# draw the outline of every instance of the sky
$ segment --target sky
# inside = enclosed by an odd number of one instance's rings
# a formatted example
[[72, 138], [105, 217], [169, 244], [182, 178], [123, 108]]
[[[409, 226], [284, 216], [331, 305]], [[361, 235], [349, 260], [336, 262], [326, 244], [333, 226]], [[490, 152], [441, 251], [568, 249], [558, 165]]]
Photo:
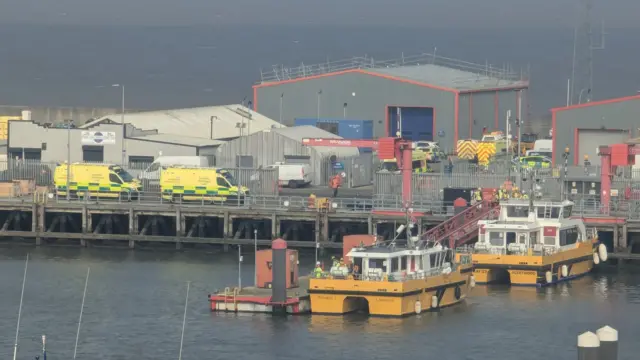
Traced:
[[[369, 0], [191, 0], [0, 0], [0, 23], [75, 24], [118, 25], [196, 25], [229, 24], [316, 25], [381, 25], [415, 27], [571, 27], [575, 21], [577, 4], [584, 0]], [[602, 19], [611, 28], [638, 27], [637, 17], [640, 12], [640, 0], [592, 0], [594, 4], [595, 23]]]

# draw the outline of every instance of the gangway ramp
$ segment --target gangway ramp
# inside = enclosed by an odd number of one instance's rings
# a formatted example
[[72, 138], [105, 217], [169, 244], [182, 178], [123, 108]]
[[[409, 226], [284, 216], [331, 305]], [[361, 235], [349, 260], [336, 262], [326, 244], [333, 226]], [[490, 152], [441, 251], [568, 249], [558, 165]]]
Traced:
[[452, 249], [467, 243], [477, 236], [478, 232], [478, 221], [483, 220], [490, 220], [497, 219], [499, 215], [499, 205], [489, 202], [481, 202], [470, 207], [452, 217], [422, 234], [421, 240], [431, 243], [437, 243], [445, 245]]

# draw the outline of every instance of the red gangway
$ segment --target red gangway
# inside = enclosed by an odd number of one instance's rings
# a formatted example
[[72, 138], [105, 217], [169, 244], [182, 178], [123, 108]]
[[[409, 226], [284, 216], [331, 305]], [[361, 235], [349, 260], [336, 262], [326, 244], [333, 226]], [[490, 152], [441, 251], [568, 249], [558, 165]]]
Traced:
[[468, 208], [462, 212], [450, 218], [444, 222], [425, 232], [422, 236], [422, 241], [433, 242], [443, 244], [448, 244], [449, 248], [453, 249], [468, 242], [477, 236], [478, 232], [478, 221], [483, 220], [492, 220], [497, 218], [499, 214], [499, 205], [491, 202], [480, 202]]

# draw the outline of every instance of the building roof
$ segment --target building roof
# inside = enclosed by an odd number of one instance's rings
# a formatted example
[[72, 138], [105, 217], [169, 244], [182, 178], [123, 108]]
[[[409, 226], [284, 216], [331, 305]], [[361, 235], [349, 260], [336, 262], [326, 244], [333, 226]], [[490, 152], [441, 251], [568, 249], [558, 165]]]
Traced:
[[[297, 126], [293, 127], [288, 127], [271, 130], [285, 137], [302, 143], [302, 139], [307, 138], [322, 138], [343, 139], [341, 137], [329, 132], [314, 126]], [[341, 147], [329, 147], [316, 146], [312, 147], [321, 155], [352, 156], [360, 154], [358, 148]]]
[[161, 143], [174, 144], [198, 147], [207, 146], [218, 146], [225, 143], [224, 141], [212, 139], [198, 138], [194, 137], [184, 136], [169, 134], [150, 134], [141, 136], [131, 137], [128, 139], [135, 140], [148, 141]]
[[[125, 122], [143, 130], [156, 130], [160, 134], [168, 134], [208, 139], [213, 135], [213, 139], [224, 139], [240, 137], [241, 132], [239, 126], [245, 125], [241, 135], [246, 135], [268, 129], [282, 127], [279, 123], [244, 106], [237, 104], [230, 105], [182, 109], [127, 113], [124, 118]], [[120, 123], [120, 114], [112, 114], [100, 118], [79, 127], [85, 129], [107, 121]]]
[[528, 86], [526, 81], [502, 79], [495, 77], [485, 75], [432, 64], [369, 69], [369, 72], [426, 83], [431, 85], [463, 91], [477, 91], [486, 89], [515, 88]]
[[570, 110], [595, 106], [611, 104], [629, 101], [634, 100], [640, 100], [640, 94], [636, 94], [638, 95], [634, 95], [623, 97], [602, 100], [589, 102], [580, 104], [576, 104], [567, 106], [552, 108], [551, 111], [553, 113], [560, 111]]

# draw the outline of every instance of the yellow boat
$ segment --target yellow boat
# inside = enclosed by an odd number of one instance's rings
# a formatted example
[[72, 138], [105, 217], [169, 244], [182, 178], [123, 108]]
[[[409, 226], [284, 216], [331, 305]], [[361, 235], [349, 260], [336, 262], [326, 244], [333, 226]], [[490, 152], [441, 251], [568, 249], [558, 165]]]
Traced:
[[473, 284], [471, 260], [471, 256], [467, 255], [458, 257], [459, 261], [454, 263], [456, 257], [453, 251], [438, 245], [427, 246], [415, 241], [407, 241], [407, 245], [400, 246], [394, 241], [390, 243], [378, 243], [371, 246], [353, 248], [347, 255], [353, 262], [352, 270], [340, 265], [332, 267], [330, 271], [319, 274], [310, 280], [309, 290], [311, 305], [311, 313], [316, 314], [343, 314], [359, 311], [364, 311], [373, 316], [405, 316], [438, 309], [459, 303], [464, 300]]
[[594, 265], [607, 260], [607, 250], [604, 244], [599, 243], [596, 229], [586, 229], [582, 219], [571, 219], [573, 203], [569, 201], [552, 202], [517, 200], [514, 199], [500, 203], [500, 214], [497, 220], [480, 220], [478, 240], [472, 247], [458, 248], [457, 254], [472, 254], [473, 272], [475, 280], [478, 284], [499, 282], [513, 285], [536, 286], [544, 286], [573, 279], [589, 273]]

